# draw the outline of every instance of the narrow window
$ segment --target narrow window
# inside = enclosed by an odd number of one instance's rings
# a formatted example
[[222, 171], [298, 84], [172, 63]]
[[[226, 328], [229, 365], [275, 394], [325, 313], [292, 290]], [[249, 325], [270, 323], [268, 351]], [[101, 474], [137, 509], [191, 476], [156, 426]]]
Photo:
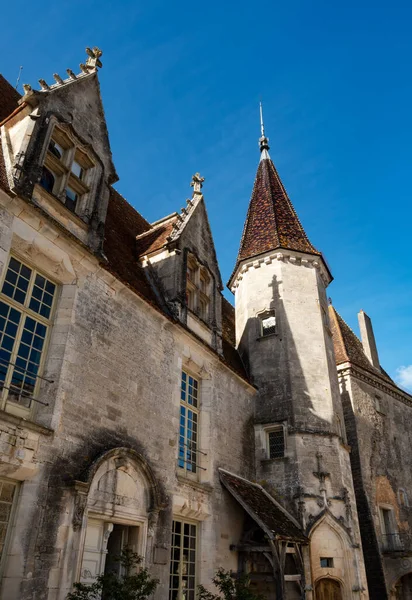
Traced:
[[285, 442], [284, 427], [281, 425], [268, 431], [267, 432], [267, 441], [268, 457], [271, 459], [280, 458], [284, 457], [285, 453]]
[[404, 489], [400, 488], [399, 491], [398, 496], [399, 494], [399, 502], [401, 506], [405, 507], [409, 507], [409, 504], [407, 492]]
[[320, 564], [321, 568], [333, 568], [334, 564], [333, 557], [321, 557], [320, 560]]
[[42, 363], [42, 359], [50, 324], [50, 320], [56, 292], [56, 285], [36, 271], [11, 256], [0, 293], [0, 392], [2, 399], [2, 408], [9, 403], [29, 409], [38, 386], [38, 376]]
[[385, 404], [383, 400], [379, 395], [375, 395], [375, 407], [376, 411], [383, 415], [386, 415], [386, 411]]
[[190, 254], [188, 256], [186, 284], [186, 299], [187, 307], [204, 321], [209, 321], [210, 317], [210, 284], [211, 280], [207, 269], [199, 264], [194, 256]]
[[187, 472], [192, 473], [197, 473], [197, 454], [198, 432], [198, 421], [199, 417], [198, 404], [199, 383], [196, 379], [182, 370], [181, 385], [180, 420], [179, 433], [178, 466]]
[[265, 337], [276, 333], [276, 316], [274, 311], [270, 311], [260, 315], [260, 336]]
[[396, 523], [393, 510], [394, 509], [390, 508], [380, 507], [381, 525], [383, 541], [383, 546], [385, 550], [395, 550], [400, 548], [400, 542], [399, 533], [397, 532]]
[[78, 199], [78, 195], [76, 193], [72, 188], [68, 187], [66, 189], [66, 201], [65, 203], [67, 208], [73, 212], [75, 212]]
[[0, 480], [0, 560], [3, 560], [5, 553], [5, 547], [7, 535], [10, 527], [13, 505], [16, 498], [16, 483], [4, 480]]
[[50, 193], [53, 193], [53, 191], [56, 179], [55, 175], [50, 170], [45, 167], [43, 167], [42, 174], [40, 182], [40, 184], [44, 189]]
[[197, 525], [181, 521], [174, 520], [172, 526], [171, 558], [170, 567], [169, 600], [195, 600], [196, 584], [196, 556], [197, 534]]

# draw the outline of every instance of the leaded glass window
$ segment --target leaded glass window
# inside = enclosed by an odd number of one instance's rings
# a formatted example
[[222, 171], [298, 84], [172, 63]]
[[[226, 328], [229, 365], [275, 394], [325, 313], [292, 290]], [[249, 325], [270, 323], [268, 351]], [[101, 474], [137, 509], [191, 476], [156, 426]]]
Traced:
[[280, 458], [284, 457], [285, 451], [285, 444], [284, 427], [280, 426], [267, 432], [268, 454], [270, 459], [276, 458]]
[[196, 584], [196, 557], [197, 535], [197, 527], [195, 524], [174, 520], [172, 527], [171, 558], [170, 567], [169, 600], [195, 600]]
[[15, 258], [11, 256], [0, 293], [0, 393], [2, 400], [2, 406], [9, 402], [27, 409], [31, 407], [32, 398], [35, 394], [44, 351], [50, 324], [50, 320], [56, 294], [56, 284]]
[[179, 433], [178, 466], [188, 472], [193, 473], [197, 473], [197, 455], [198, 433], [198, 420], [199, 416], [198, 409], [198, 405], [199, 383], [195, 378], [182, 370], [181, 384], [180, 418]]

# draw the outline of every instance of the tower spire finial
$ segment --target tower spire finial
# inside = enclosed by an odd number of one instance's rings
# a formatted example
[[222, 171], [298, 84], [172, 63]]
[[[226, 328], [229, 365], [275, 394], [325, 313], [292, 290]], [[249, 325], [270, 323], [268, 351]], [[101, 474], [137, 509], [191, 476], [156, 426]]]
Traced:
[[263, 137], [265, 136], [264, 129], [263, 115], [262, 102], [260, 100], [260, 115], [261, 133], [261, 137]]
[[270, 158], [268, 153], [269, 147], [269, 143], [268, 145], [269, 140], [265, 135], [264, 127], [263, 114], [262, 102], [260, 101], [259, 105], [260, 107], [260, 118], [261, 136], [259, 140], [259, 143], [261, 155], [261, 160]]

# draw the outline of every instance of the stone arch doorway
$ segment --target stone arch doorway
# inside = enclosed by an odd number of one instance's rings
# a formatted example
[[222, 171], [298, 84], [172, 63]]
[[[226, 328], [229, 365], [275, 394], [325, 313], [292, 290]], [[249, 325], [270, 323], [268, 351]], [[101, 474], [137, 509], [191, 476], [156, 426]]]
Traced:
[[394, 594], [390, 595], [393, 600], [412, 600], [412, 573], [407, 573], [399, 579], [395, 587]]
[[341, 586], [339, 582], [333, 579], [329, 578], [322, 578], [316, 582], [315, 590], [315, 594], [316, 600], [343, 600], [342, 590]]
[[115, 560], [124, 548], [128, 547], [144, 557], [147, 549], [148, 537], [152, 536], [159, 507], [157, 486], [152, 473], [138, 454], [128, 449], [118, 448], [108, 452], [99, 459], [92, 468], [89, 479], [82, 525], [81, 557], [79, 578], [82, 583], [92, 583], [97, 575], [110, 569], [119, 572], [119, 565]]

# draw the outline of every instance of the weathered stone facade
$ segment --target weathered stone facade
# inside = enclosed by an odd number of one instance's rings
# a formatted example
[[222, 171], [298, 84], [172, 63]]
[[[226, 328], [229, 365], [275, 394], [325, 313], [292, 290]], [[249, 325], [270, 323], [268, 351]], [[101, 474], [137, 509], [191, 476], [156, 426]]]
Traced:
[[[271, 599], [324, 599], [332, 588], [336, 599], [407, 598], [409, 565], [409, 496], [412, 503], [412, 484], [407, 454], [412, 397], [398, 389], [379, 366], [369, 331], [366, 355], [354, 335], [327, 304], [325, 290], [332, 277], [322, 257], [309, 243], [269, 157], [267, 139], [261, 139], [262, 158], [242, 245], [230, 285], [235, 293], [236, 309], [225, 300], [199, 176], [193, 176], [193, 195], [183, 210], [151, 225], [111, 187], [117, 178], [112, 160], [97, 77], [100, 52], [93, 48], [81, 72], [35, 92], [26, 86], [23, 99], [0, 78], [0, 289], [1, 327], [0, 486], [1, 600], [63, 600], [76, 581], [88, 582], [110, 565], [121, 547], [132, 546], [160, 582], [155, 598], [194, 600], [195, 584], [209, 585], [216, 568], [250, 573], [252, 584]], [[264, 204], [264, 220], [275, 204], [278, 213], [264, 231], [255, 214]]]

